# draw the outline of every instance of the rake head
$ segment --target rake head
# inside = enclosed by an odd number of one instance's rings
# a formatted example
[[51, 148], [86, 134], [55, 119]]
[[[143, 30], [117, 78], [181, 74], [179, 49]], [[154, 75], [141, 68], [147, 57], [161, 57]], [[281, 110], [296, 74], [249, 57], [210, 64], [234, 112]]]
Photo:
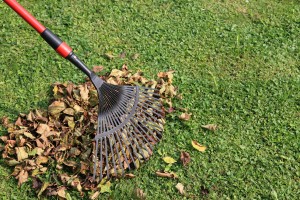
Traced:
[[95, 138], [94, 176], [94, 180], [100, 178], [99, 181], [105, 178], [109, 179], [110, 177], [123, 176], [126, 169], [138, 168], [140, 163], [147, 159], [151, 156], [154, 145], [161, 139], [164, 122], [163, 118], [164, 114], [159, 98], [161, 98], [155, 89], [135, 86], [120, 86], [109, 84], [104, 82], [98, 89], [99, 97], [99, 104], [98, 123], [97, 134]]

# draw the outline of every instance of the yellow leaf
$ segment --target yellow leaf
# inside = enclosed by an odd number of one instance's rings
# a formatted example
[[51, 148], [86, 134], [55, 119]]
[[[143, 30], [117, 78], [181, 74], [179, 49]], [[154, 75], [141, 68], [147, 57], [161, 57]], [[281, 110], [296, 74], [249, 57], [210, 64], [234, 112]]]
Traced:
[[204, 152], [205, 151], [207, 147], [200, 144], [196, 141], [193, 140], [192, 142], [192, 146], [196, 149], [201, 152]]
[[58, 89], [57, 85], [56, 87], [55, 85], [53, 89], [54, 95], [57, 95]]
[[163, 158], [164, 162], [169, 163], [167, 164], [172, 164], [176, 162], [176, 160], [171, 157], [167, 157], [169, 156]]

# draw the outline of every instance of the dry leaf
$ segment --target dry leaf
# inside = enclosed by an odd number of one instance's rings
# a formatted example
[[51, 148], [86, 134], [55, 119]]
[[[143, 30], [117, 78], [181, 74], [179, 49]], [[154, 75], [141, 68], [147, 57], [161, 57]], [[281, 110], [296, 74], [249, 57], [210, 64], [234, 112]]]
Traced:
[[218, 125], [212, 124], [208, 124], [206, 125], [202, 125], [201, 127], [211, 131], [216, 131], [218, 127], [216, 126]]
[[111, 183], [112, 182], [108, 181], [106, 183], [102, 185], [100, 183], [100, 193], [110, 193], [111, 192], [110, 187], [111, 187]]
[[37, 165], [44, 164], [48, 162], [48, 157], [44, 156], [38, 156], [36, 159], [36, 163]]
[[143, 192], [144, 191], [138, 188], [136, 190], [136, 197], [141, 200], [145, 200], [146, 198], [146, 194]]
[[169, 156], [163, 158], [164, 162], [169, 163], [167, 164], [172, 164], [176, 162], [176, 160], [171, 157], [167, 157]]
[[94, 66], [93, 69], [94, 72], [96, 73], [100, 72], [105, 68], [102, 66]]
[[129, 178], [130, 179], [135, 178], [135, 175], [130, 173], [131, 174], [125, 174], [125, 178]]
[[28, 179], [28, 172], [22, 169], [16, 178], [18, 179], [18, 186], [20, 187], [22, 184], [23, 183], [27, 181]]
[[179, 183], [175, 186], [176, 188], [180, 193], [180, 194], [184, 194], [185, 193], [183, 184]]
[[138, 59], [140, 55], [136, 53], [136, 54], [133, 55], [132, 58], [134, 60]]
[[40, 197], [45, 190], [47, 189], [50, 184], [49, 182], [45, 182], [40, 190], [38, 194], [38, 198], [40, 198]]
[[99, 195], [100, 195], [100, 191], [96, 191], [96, 192], [92, 194], [89, 198], [92, 200], [98, 199]]
[[182, 162], [185, 167], [191, 160], [190, 154], [186, 152], [181, 152], [181, 157], [180, 155], [181, 162]]
[[182, 113], [179, 117], [179, 119], [186, 121], [190, 120], [192, 114], [184, 113]]
[[62, 198], [66, 199], [66, 191], [65, 193], [66, 188], [64, 187], [60, 187], [57, 192], [57, 195]]
[[193, 140], [192, 142], [192, 146], [196, 149], [201, 152], [204, 152], [205, 151], [207, 147], [200, 144], [196, 141]]
[[172, 172], [170, 173], [166, 172], [162, 172], [158, 171], [157, 170], [156, 175], [160, 177], [171, 178], [175, 178], [173, 179], [178, 178], [178, 175]]
[[83, 101], [88, 101], [89, 97], [89, 91], [86, 84], [84, 86], [80, 86], [79, 88], [81, 97]]
[[28, 158], [28, 153], [26, 152], [26, 148], [24, 147], [17, 147], [15, 148], [17, 155], [18, 161], [21, 161]]
[[51, 114], [49, 115], [56, 116], [63, 111], [66, 107], [65, 103], [60, 101], [54, 101], [48, 108], [48, 112]]
[[113, 52], [109, 52], [105, 54], [105, 57], [109, 59], [110, 60], [112, 60], [115, 56], [111, 53]]

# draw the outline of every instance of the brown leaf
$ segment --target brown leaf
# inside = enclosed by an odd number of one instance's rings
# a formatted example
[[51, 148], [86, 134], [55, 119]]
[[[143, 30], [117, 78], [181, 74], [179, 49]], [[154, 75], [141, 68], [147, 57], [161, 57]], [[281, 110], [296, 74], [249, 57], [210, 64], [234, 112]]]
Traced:
[[21, 161], [28, 158], [28, 153], [26, 152], [26, 148], [24, 147], [17, 147], [15, 148], [18, 160], [19, 161]]
[[57, 117], [57, 115], [61, 113], [66, 107], [65, 103], [60, 101], [55, 101], [48, 107], [48, 111], [50, 114], [51, 115], [55, 117]]
[[129, 178], [130, 179], [135, 178], [135, 175], [130, 173], [131, 174], [125, 174], [125, 178]]
[[80, 86], [79, 88], [81, 97], [83, 101], [88, 101], [89, 97], [89, 91], [86, 84], [84, 86]]
[[28, 172], [24, 170], [21, 170], [19, 174], [16, 178], [18, 179], [18, 186], [20, 187], [22, 184], [23, 183], [27, 181], [28, 179]]
[[140, 54], [136, 53], [137, 54], [133, 54], [132, 57], [133, 60], [137, 60], [139, 58]]
[[146, 195], [143, 191], [142, 189], [137, 188], [136, 190], [136, 194], [135, 192], [137, 198], [141, 200], [145, 200], [146, 199]]
[[58, 196], [62, 198], [66, 199], [66, 191], [65, 193], [66, 188], [64, 187], [60, 187], [59, 189], [58, 187], [57, 194]]
[[75, 110], [71, 108], [66, 108], [63, 112], [63, 113], [68, 115], [73, 116], [75, 112]]
[[218, 127], [216, 126], [218, 125], [212, 124], [208, 124], [206, 125], [202, 125], [201, 127], [208, 130], [212, 131], [216, 131]]
[[179, 117], [179, 119], [186, 121], [190, 120], [192, 114], [184, 113], [182, 113]]
[[3, 117], [1, 118], [1, 122], [3, 126], [3, 127], [8, 128], [9, 122], [9, 118], [7, 117]]
[[181, 162], [182, 162], [185, 167], [191, 160], [190, 154], [186, 152], [181, 152], [181, 157], [180, 155]]
[[36, 159], [36, 163], [37, 165], [44, 164], [48, 162], [48, 157], [44, 156], [38, 156]]
[[49, 131], [50, 133], [50, 127], [46, 124], [39, 124], [39, 126], [37, 128], [36, 132], [42, 135], [44, 135], [48, 133]]
[[176, 188], [180, 193], [180, 194], [184, 194], [185, 193], [183, 184], [179, 183], [175, 186]]
[[118, 56], [122, 59], [124, 59], [126, 57], [126, 53], [124, 52], [123, 52]]
[[99, 195], [100, 195], [100, 191], [97, 191], [93, 193], [89, 198], [92, 200], [98, 199]]
[[201, 152], [204, 152], [206, 149], [206, 147], [200, 144], [196, 141], [193, 140], [192, 142], [192, 146], [196, 149]]
[[23, 126], [21, 119], [21, 117], [18, 117], [17, 121], [15, 123], [16, 126]]
[[94, 66], [93, 69], [94, 72], [96, 73], [100, 72], [105, 68], [102, 66]]
[[162, 172], [158, 171], [157, 170], [156, 175], [160, 177], [171, 178], [175, 178], [173, 179], [178, 178], [178, 175], [172, 172], [170, 173], [166, 172]]
[[110, 74], [109, 76], [118, 77], [122, 77], [124, 74], [124, 72], [120, 70], [116, 69], [113, 69]]

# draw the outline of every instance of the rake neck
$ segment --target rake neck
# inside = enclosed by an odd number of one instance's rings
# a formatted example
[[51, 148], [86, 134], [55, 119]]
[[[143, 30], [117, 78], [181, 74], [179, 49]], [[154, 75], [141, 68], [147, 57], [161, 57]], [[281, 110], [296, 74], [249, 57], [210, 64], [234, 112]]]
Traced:
[[65, 58], [68, 60], [77, 67], [89, 77], [93, 84], [94, 84], [95, 88], [100, 88], [104, 81], [98, 77], [95, 73], [88, 69], [88, 67], [72, 52]]

